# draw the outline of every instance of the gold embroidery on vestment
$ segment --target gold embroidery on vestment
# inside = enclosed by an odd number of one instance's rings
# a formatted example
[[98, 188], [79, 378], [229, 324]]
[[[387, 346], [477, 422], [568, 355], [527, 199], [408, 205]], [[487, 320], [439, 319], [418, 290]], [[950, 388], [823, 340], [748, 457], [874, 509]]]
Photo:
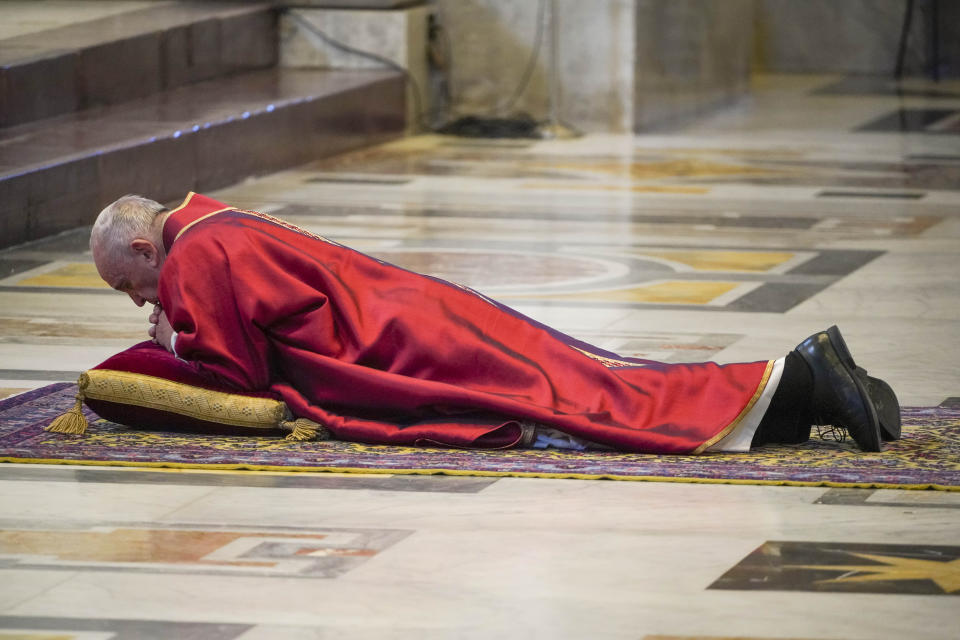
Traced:
[[234, 210], [234, 207], [226, 207], [221, 209], [208, 213], [192, 221], [184, 226], [175, 236], [174, 241], [175, 241], [186, 231], [196, 224], [216, 214], [226, 211]]
[[261, 212], [233, 208], [240, 213], [244, 213], [264, 220], [286, 229], [325, 243], [338, 246], [342, 246], [335, 242], [319, 235], [315, 234], [286, 221]]
[[572, 348], [585, 355], [599, 362], [608, 367], [619, 367], [623, 366], [638, 367], [645, 366], [641, 363], [633, 362], [611, 358], [592, 353], [578, 347], [574, 346]]

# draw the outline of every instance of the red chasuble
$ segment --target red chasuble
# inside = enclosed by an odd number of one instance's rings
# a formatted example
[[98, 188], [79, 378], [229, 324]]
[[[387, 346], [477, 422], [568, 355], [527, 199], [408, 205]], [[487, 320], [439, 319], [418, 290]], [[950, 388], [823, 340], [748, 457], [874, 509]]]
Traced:
[[163, 240], [168, 254], [160, 276], [159, 298], [177, 335], [176, 352], [213, 383], [236, 389], [277, 392], [296, 415], [324, 424], [337, 439], [400, 445], [437, 444], [462, 447], [511, 447], [521, 439], [521, 421], [545, 424], [572, 435], [624, 451], [660, 453], [699, 453], [731, 431], [754, 404], [768, 382], [770, 361], [721, 365], [713, 363], [671, 364], [621, 357], [568, 337], [464, 287], [394, 266], [260, 213], [239, 210], [193, 192], [165, 221]]

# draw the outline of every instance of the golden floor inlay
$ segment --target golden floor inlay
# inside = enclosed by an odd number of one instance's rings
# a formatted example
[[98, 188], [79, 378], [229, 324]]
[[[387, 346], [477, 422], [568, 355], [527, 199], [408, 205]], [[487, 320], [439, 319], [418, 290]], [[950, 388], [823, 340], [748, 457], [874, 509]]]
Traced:
[[67, 530], [0, 530], [0, 552], [7, 566], [37, 569], [41, 568], [102, 569], [157, 572], [303, 577], [336, 577], [372, 557], [405, 536], [406, 532], [391, 530], [322, 529], [311, 532], [263, 529], [259, 530], [182, 527], [115, 527], [104, 526]]
[[74, 263], [65, 264], [49, 271], [24, 278], [15, 284], [19, 286], [59, 287], [98, 288], [108, 288], [107, 284], [101, 279], [93, 263]]
[[711, 585], [711, 589], [779, 590], [829, 592], [942, 595], [960, 595], [960, 546], [929, 545], [767, 541]]
[[498, 296], [507, 299], [514, 297], [538, 300], [614, 302], [705, 305], [714, 303], [722, 296], [733, 291], [746, 283], [714, 281], [668, 281], [615, 289], [603, 289], [573, 293], [514, 295], [504, 295]]

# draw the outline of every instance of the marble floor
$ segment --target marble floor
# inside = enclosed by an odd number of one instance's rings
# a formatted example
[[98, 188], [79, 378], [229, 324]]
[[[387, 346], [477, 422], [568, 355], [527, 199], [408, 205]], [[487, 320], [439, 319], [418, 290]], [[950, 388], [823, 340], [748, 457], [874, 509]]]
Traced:
[[[941, 492], [505, 478], [225, 472], [3, 464], [0, 475], [0, 638], [222, 638], [226, 639], [415, 638], [809, 638], [834, 639], [957, 638], [960, 586], [960, 493]], [[234, 205], [263, 211], [406, 267], [463, 282], [567, 333], [621, 353], [668, 361], [778, 358], [812, 332], [838, 323], [859, 363], [890, 381], [905, 406], [960, 403], [956, 354], [960, 339], [960, 84], [864, 82], [833, 76], [761, 76], [750, 100], [672, 132], [633, 136], [592, 135], [564, 141], [474, 140], [421, 136], [333, 158], [208, 194]], [[86, 245], [86, 229], [0, 252], [0, 397], [65, 380], [146, 336], [147, 313], [98, 281]]]

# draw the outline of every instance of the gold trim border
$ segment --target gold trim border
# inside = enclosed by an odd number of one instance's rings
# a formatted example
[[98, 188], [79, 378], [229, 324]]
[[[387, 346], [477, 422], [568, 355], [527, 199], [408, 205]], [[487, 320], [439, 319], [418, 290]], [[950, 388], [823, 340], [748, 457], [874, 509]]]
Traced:
[[699, 478], [664, 476], [635, 476], [604, 474], [553, 473], [502, 471], [481, 471], [446, 469], [377, 469], [353, 467], [302, 467], [271, 465], [150, 462], [78, 460], [0, 457], [0, 463], [45, 464], [183, 469], [231, 471], [278, 471], [296, 473], [323, 473], [409, 475], [439, 475], [493, 477], [517, 477], [563, 479], [634, 481], [709, 484], [753, 485], [764, 486], [789, 486], [843, 488], [862, 488], [908, 490], [932, 490], [960, 492], [960, 485], [945, 485], [932, 483], [916, 484], [904, 484], [869, 482], [844, 482]]
[[167, 212], [168, 216], [179, 211], [187, 206], [192, 199], [197, 193], [190, 190], [182, 203], [173, 209]]
[[286, 405], [278, 400], [210, 390], [154, 376], [119, 370], [101, 369], [92, 369], [85, 372], [89, 381], [83, 392], [86, 397], [102, 401], [166, 411], [192, 418], [220, 424], [253, 429], [267, 430], [279, 428], [286, 413]]
[[[213, 215], [226, 211], [235, 209], [235, 207], [228, 207], [208, 213], [193, 221], [184, 226], [176, 235], [172, 242], [174, 242], [188, 229], [197, 223]], [[189, 205], [194, 197], [198, 195], [196, 192], [190, 191], [181, 204], [168, 212], [164, 225], [169, 221], [171, 216], [185, 208]]]
[[766, 388], [768, 382], [772, 372], [775, 361], [769, 359], [761, 380], [758, 385], [757, 389], [747, 404], [732, 422], [719, 433], [698, 447], [692, 452], [694, 455], [703, 453], [703, 451], [728, 435], [732, 430], [736, 428], [757, 402]]
[[214, 215], [227, 211], [235, 209], [234, 207], [227, 207], [208, 213], [194, 220], [187, 224], [178, 232], [174, 238], [174, 242], [185, 232], [191, 228], [196, 224]]

